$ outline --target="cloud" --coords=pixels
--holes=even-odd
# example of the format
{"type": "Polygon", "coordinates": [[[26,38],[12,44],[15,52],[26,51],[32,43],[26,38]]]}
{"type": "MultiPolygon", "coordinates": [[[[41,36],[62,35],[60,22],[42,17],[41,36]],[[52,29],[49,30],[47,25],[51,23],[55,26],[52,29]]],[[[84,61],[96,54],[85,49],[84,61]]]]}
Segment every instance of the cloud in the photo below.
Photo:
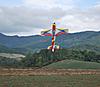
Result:
{"type": "Polygon", "coordinates": [[[67,1],[63,0],[23,0],[23,4],[26,6],[36,8],[45,8],[46,9],[55,7],[59,7],[68,9],[73,7],[75,5],[73,4],[74,0],[65,0],[67,1]]]}
{"type": "Polygon", "coordinates": [[[97,5],[92,6],[89,8],[85,10],[78,9],[70,10],[70,11],[67,15],[62,18],[62,24],[65,24],[66,27],[70,29],[70,32],[74,32],[87,31],[100,31],[100,14],[99,16],[100,12],[100,4],[95,4],[97,5]]]}
{"type": "MultiPolygon", "coordinates": [[[[49,10],[45,9],[36,9],[34,8],[30,9],[26,7],[8,7],[10,8],[6,7],[0,7],[0,32],[9,33],[14,33],[23,32],[27,32],[36,31],[35,29],[39,29],[38,30],[42,28],[48,28],[53,20],[54,19],[58,19],[64,16],[65,16],[66,12],[64,11],[60,8],[50,8],[49,10]]],[[[32,33],[36,34],[34,32],[32,33]]]]}
{"type": "Polygon", "coordinates": [[[12,7],[0,7],[0,32],[10,34],[16,34],[20,35],[29,34],[35,34],[39,33],[41,29],[48,28],[50,28],[51,23],[56,20],[57,26],[62,28],[62,27],[71,29],[70,30],[70,32],[77,32],[89,30],[95,30],[100,31],[100,12],[100,3],[95,4],[88,8],[83,10],[76,6],[75,2],[80,1],[82,0],[79,0],[46,0],[23,0],[23,4],[22,6],[12,7]]]}

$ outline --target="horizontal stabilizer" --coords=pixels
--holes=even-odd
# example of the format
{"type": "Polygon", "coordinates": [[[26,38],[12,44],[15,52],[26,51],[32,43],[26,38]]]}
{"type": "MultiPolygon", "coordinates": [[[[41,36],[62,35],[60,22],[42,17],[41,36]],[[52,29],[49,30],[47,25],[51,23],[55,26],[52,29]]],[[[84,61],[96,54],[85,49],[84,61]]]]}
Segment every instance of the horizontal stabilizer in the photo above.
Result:
{"type": "MultiPolygon", "coordinates": [[[[55,49],[60,49],[60,46],[59,45],[55,45],[54,48],[55,49]]],[[[53,50],[52,46],[49,46],[47,49],[51,50],[52,48],[53,50]]]]}

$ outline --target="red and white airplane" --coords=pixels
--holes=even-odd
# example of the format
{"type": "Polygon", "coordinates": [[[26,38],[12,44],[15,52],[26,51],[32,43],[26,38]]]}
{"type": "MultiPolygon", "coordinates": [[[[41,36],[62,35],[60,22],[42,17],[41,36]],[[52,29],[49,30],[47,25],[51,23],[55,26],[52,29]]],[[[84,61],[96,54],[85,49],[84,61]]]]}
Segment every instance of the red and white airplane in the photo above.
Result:
{"type": "Polygon", "coordinates": [[[41,35],[46,36],[51,36],[52,38],[52,42],[51,46],[50,46],[47,48],[53,52],[57,49],[60,49],[60,46],[56,45],[55,44],[56,37],[61,35],[64,34],[68,34],[68,29],[66,29],[56,28],[56,24],[54,22],[52,25],[52,29],[49,29],[41,31],[41,35]],[[51,33],[48,32],[52,31],[51,32],[51,33]],[[58,31],[58,32],[57,33],[57,31],[58,31]]]}

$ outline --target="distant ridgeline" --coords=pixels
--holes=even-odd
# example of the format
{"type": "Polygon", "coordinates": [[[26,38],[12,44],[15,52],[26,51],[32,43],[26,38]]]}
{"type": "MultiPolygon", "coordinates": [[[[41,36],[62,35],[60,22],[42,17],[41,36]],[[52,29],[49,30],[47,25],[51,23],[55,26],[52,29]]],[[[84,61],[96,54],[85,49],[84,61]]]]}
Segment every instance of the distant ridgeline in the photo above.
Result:
{"type": "Polygon", "coordinates": [[[91,62],[95,62],[99,64],[100,64],[100,54],[99,54],[95,52],[86,50],[82,50],[70,49],[71,50],[67,49],[64,49],[56,50],[54,53],[49,50],[45,49],[41,50],[39,53],[39,51],[35,53],[30,53],[32,52],[27,53],[26,57],[21,59],[22,60],[13,59],[5,58],[1,57],[0,60],[0,66],[3,67],[13,67],[17,68],[32,67],[42,67],[48,65],[52,63],[57,62],[64,60],[74,60],[91,62]]]}
{"type": "MultiPolygon", "coordinates": [[[[30,36],[21,36],[23,37],[15,36],[7,36],[3,34],[0,33],[0,52],[17,53],[23,53],[25,54],[30,51],[33,52],[35,52],[42,49],[46,49],[47,47],[51,45],[51,39],[53,38],[49,37],[46,37],[38,35],[30,36]]],[[[74,47],[74,49],[87,50],[94,51],[100,53],[100,32],[89,31],[85,31],[87,32],[73,33],[71,34],[58,36],[56,39],[56,43],[62,47],[63,48],[73,49],[74,47]]]]}

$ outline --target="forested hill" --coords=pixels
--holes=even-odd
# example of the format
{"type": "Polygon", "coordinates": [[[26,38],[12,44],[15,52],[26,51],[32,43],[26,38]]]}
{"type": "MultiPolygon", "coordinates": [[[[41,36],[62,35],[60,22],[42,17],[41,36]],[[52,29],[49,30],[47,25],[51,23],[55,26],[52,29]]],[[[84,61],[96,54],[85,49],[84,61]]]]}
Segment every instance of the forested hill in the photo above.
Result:
{"type": "MultiPolygon", "coordinates": [[[[15,36],[7,36],[1,33],[0,34],[0,52],[4,52],[9,51],[9,48],[11,52],[18,51],[19,52],[24,53],[28,51],[32,51],[35,52],[36,50],[45,49],[50,45],[51,45],[51,37],[39,36],[40,35],[28,36],[21,36],[23,37],[15,36]],[[12,50],[13,48],[13,51],[12,50]]],[[[100,32],[88,31],[84,32],[74,33],[58,36],[60,37],[57,37],[56,44],[60,45],[62,49],[63,48],[69,48],[73,49],[71,48],[78,49],[84,49],[84,50],[86,49],[98,52],[100,52],[100,32]]]]}
{"type": "MultiPolygon", "coordinates": [[[[58,63],[57,64],[58,65],[61,64],[60,66],[63,66],[60,68],[69,68],[73,69],[71,68],[88,69],[86,68],[91,69],[96,69],[98,68],[99,70],[100,66],[100,54],[97,53],[92,51],[84,50],[68,49],[64,49],[56,50],[55,52],[51,52],[51,50],[44,49],[42,50],[34,53],[28,52],[30,53],[27,53],[26,57],[22,58],[19,59],[21,60],[19,60],[15,58],[9,58],[1,57],[0,60],[0,67],[10,67],[8,68],[12,67],[19,68],[31,67],[35,67],[39,68],[40,67],[44,67],[46,66],[49,68],[47,65],[54,63],[58,63]],[[75,64],[77,64],[75,68],[73,65],[73,61],[75,66],[75,64]],[[89,64],[91,65],[87,67],[86,65],[87,65],[89,64]],[[68,65],[70,67],[65,67],[68,65]],[[65,59],[65,64],[64,62],[65,59]]],[[[56,64],[52,65],[50,66],[51,68],[55,68],[53,67],[56,66],[56,64]]]]}
{"type": "MultiPolygon", "coordinates": [[[[29,67],[33,67],[31,66],[38,67],[42,67],[56,62],[60,62],[61,64],[61,60],[63,63],[63,60],[68,61],[75,61],[75,60],[78,61],[82,61],[84,62],[80,62],[77,67],[77,69],[80,65],[81,67],[80,68],[80,69],[84,67],[84,69],[87,68],[92,68],[90,69],[95,68],[97,67],[100,68],[100,54],[97,54],[96,52],[85,50],[81,51],[83,50],[69,49],[71,50],[67,49],[63,49],[57,50],[56,51],[52,53],[50,50],[44,49],[39,52],[32,54],[31,53],[27,54],[27,56],[22,60],[22,64],[23,62],[24,66],[29,67]],[[89,63],[90,61],[92,66],[88,67],[81,66],[86,64],[88,65],[88,61],[89,63]],[[95,67],[93,67],[94,65],[95,64],[95,67]],[[87,63],[85,63],[86,61],[87,63]],[[94,62],[95,62],[94,64],[93,62],[94,62]],[[97,65],[96,62],[97,63],[98,63],[97,65]]],[[[72,67],[70,66],[69,68],[73,68],[71,67],[76,68],[72,66],[72,67]]],[[[64,68],[63,65],[62,68],[64,68]]],[[[76,63],[78,62],[74,62],[76,63]]],[[[73,64],[72,62],[71,64],[73,64]]]]}

